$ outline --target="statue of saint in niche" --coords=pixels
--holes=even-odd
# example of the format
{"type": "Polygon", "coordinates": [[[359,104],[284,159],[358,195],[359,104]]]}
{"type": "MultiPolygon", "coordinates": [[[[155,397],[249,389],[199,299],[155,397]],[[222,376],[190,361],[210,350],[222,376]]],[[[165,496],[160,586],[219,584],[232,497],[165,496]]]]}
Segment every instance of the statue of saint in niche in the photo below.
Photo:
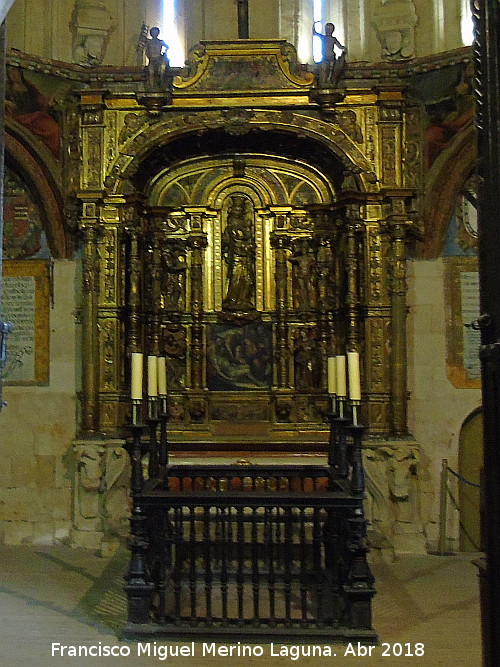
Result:
{"type": "Polygon", "coordinates": [[[252,217],[248,210],[250,203],[244,196],[233,196],[228,209],[226,226],[222,236],[222,256],[227,266],[226,281],[226,291],[223,301],[223,309],[245,311],[255,309],[255,244],[253,222],[252,217]]]}
{"type": "Polygon", "coordinates": [[[294,307],[301,310],[310,310],[316,307],[316,298],[314,276],[314,269],[316,262],[313,254],[306,239],[303,239],[297,243],[297,247],[288,261],[292,264],[293,270],[293,295],[294,307]]]}

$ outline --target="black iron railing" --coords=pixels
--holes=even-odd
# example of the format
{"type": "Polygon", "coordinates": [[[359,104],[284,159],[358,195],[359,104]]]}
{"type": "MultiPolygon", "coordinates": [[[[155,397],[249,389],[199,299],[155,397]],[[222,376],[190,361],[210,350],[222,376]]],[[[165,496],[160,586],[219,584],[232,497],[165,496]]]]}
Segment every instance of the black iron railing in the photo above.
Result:
{"type": "Polygon", "coordinates": [[[134,437],[129,446],[132,464],[131,562],[125,586],[129,602],[129,616],[124,631],[125,636],[201,634],[318,635],[336,639],[356,638],[367,641],[377,638],[372,626],[371,601],[374,594],[373,579],[367,560],[366,523],[363,511],[363,477],[360,439],[362,431],[344,419],[336,424],[331,439],[330,465],[155,465],[156,476],[143,480],[142,453],[159,446],[155,434],[146,447],[141,438],[142,426],[132,426],[134,437]]]}

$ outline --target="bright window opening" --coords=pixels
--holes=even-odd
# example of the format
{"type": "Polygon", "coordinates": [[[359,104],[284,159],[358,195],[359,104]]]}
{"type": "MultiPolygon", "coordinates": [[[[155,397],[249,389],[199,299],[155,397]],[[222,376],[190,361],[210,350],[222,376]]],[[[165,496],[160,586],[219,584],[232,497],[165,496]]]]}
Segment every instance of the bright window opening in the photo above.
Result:
{"type": "Polygon", "coordinates": [[[180,0],[163,0],[163,29],[160,37],[169,45],[168,56],[171,67],[182,67],[185,63],[185,49],[180,34],[180,22],[179,18],[180,14],[178,5],[180,0]]]}
{"type": "MultiPolygon", "coordinates": [[[[316,32],[323,32],[323,0],[314,0],[313,7],[313,18],[316,32]]],[[[313,56],[314,62],[320,62],[322,59],[322,43],[321,38],[317,36],[313,36],[313,56]]]]}
{"type": "Polygon", "coordinates": [[[470,4],[470,0],[462,0],[461,23],[461,33],[462,41],[464,45],[472,45],[474,37],[473,32],[473,27],[474,27],[471,8],[470,4]]]}

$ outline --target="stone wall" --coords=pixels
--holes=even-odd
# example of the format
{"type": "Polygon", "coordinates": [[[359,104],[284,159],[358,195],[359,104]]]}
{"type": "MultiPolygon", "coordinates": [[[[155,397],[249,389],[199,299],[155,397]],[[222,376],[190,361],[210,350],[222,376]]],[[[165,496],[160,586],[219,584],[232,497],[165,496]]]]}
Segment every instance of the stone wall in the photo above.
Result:
{"type": "MultiPolygon", "coordinates": [[[[420,460],[419,469],[421,500],[421,510],[428,547],[435,550],[438,537],[439,489],[441,462],[445,457],[453,469],[458,470],[458,440],[463,421],[481,402],[480,389],[456,389],[448,379],[446,371],[446,317],[444,275],[444,262],[442,258],[434,260],[417,260],[409,262],[408,279],[408,303],[410,308],[408,320],[408,361],[410,400],[409,405],[409,429],[420,445],[420,460]]],[[[450,508],[448,515],[449,548],[457,548],[458,530],[458,516],[456,510],[450,508]]],[[[458,499],[458,492],[453,495],[458,499]]]]}
{"type": "Polygon", "coordinates": [[[52,544],[68,536],[71,524],[71,506],[73,479],[71,443],[75,436],[76,408],[75,359],[77,355],[75,313],[75,278],[76,262],[58,259],[54,262],[53,287],[53,306],[50,312],[50,380],[48,386],[6,386],[3,395],[8,404],[0,414],[0,454],[3,462],[0,468],[0,541],[9,544],[52,544]]]}
{"type": "MultiPolygon", "coordinates": [[[[81,62],[81,37],[90,36],[89,45],[91,52],[103,46],[102,65],[135,65],[137,61],[136,50],[141,24],[162,26],[162,0],[43,0],[16,0],[9,14],[7,24],[8,46],[42,57],[69,62],[81,62]],[[75,47],[75,35],[79,41],[75,47]]],[[[381,13],[383,25],[390,27],[396,19],[396,33],[402,16],[416,12],[417,19],[413,37],[416,57],[442,52],[462,46],[461,25],[464,3],[459,0],[345,0],[341,3],[331,0],[324,3],[325,10],[324,21],[334,21],[338,27],[338,36],[348,46],[348,61],[377,61],[382,59],[382,50],[374,24],[381,13]]],[[[312,0],[250,0],[250,38],[284,38],[291,41],[298,49],[301,60],[311,62],[312,44],[311,40],[312,0]]],[[[232,0],[178,0],[179,28],[186,50],[202,39],[235,39],[237,35],[236,3],[232,0]]]]}

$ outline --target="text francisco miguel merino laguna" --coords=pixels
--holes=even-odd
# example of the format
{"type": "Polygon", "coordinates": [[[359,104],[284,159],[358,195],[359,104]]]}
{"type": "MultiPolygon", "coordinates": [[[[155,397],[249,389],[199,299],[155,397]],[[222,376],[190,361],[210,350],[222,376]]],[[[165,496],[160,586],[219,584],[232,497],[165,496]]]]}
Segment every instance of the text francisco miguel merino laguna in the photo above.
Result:
{"type": "Polygon", "coordinates": [[[338,656],[365,656],[372,647],[357,643],[351,643],[346,646],[310,645],[285,645],[272,643],[268,645],[252,645],[239,642],[235,644],[197,643],[193,642],[182,644],[139,643],[132,645],[105,645],[100,642],[92,645],[64,645],[54,641],[51,650],[52,657],[136,657],[145,656],[164,661],[170,658],[181,657],[287,657],[291,660],[298,660],[304,657],[336,657],[338,652],[338,656]]]}

